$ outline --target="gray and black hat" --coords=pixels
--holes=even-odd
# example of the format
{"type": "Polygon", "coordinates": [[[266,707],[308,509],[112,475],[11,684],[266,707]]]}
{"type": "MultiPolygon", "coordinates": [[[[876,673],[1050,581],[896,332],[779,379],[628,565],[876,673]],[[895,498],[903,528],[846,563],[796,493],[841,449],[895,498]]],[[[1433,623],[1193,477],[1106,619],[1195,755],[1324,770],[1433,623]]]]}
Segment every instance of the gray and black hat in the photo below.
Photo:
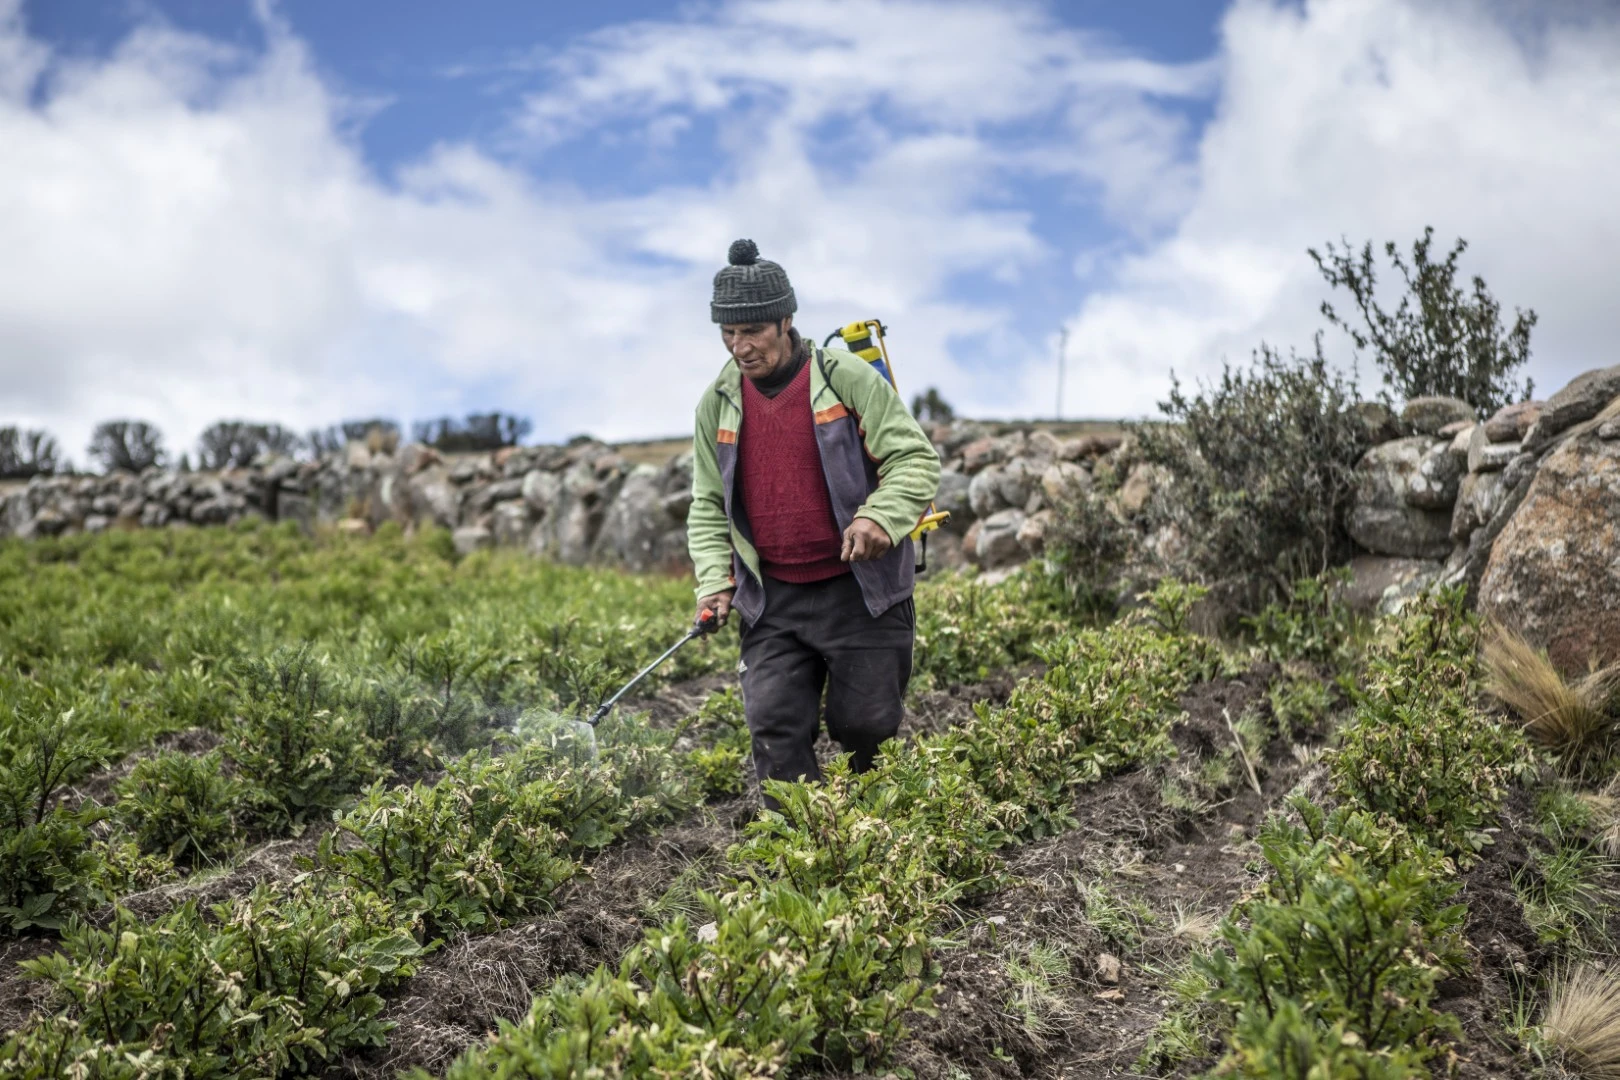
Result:
{"type": "Polygon", "coordinates": [[[796,312],[796,298],[786,273],[777,263],[759,258],[758,246],[750,239],[739,239],[731,244],[728,255],[729,265],[715,274],[711,311],[713,322],[720,324],[733,324],[777,321],[796,312]]]}

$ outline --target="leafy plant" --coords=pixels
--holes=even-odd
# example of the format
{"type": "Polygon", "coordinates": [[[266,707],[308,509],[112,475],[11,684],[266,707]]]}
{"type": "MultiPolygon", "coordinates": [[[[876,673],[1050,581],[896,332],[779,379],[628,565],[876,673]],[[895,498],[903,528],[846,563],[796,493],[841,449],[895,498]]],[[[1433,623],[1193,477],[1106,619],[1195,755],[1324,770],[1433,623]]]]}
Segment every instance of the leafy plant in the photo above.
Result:
{"type": "Polygon", "coordinates": [[[1257,615],[1242,621],[1269,660],[1277,662],[1306,661],[1342,668],[1352,656],[1358,627],[1356,618],[1342,599],[1342,590],[1351,578],[1349,568],[1337,568],[1314,577],[1295,580],[1285,598],[1267,604],[1257,615]]]}
{"type": "Polygon", "coordinates": [[[216,751],[200,757],[178,752],[165,752],[138,762],[118,788],[117,818],[130,830],[142,851],[165,854],[176,862],[194,866],[228,853],[241,839],[240,822],[251,788],[234,775],[226,775],[223,755],[216,751]]]}
{"type": "Polygon", "coordinates": [[[1045,552],[1056,569],[1073,608],[1092,617],[1113,615],[1117,609],[1125,575],[1131,563],[1140,557],[1141,542],[1133,527],[1123,519],[1110,500],[1092,486],[1075,491],[1054,504],[1055,520],[1047,529],[1045,552]]]}
{"type": "Polygon", "coordinates": [[[1357,397],[1356,385],[1327,363],[1318,346],[1315,355],[1286,357],[1263,345],[1247,372],[1226,366],[1219,381],[1202,387],[1189,397],[1177,380],[1160,408],[1173,423],[1139,427],[1136,453],[1142,461],[1164,468],[1172,478],[1175,496],[1150,503],[1146,514],[1151,525],[1174,527],[1186,543],[1189,570],[1249,611],[1284,592],[1294,579],[1316,575],[1339,563],[1352,548],[1345,525],[1354,490],[1354,467],[1369,443],[1365,427],[1352,409],[1357,397]]]}
{"type": "Polygon", "coordinates": [[[1444,259],[1436,262],[1430,255],[1434,229],[1427,227],[1412,247],[1411,263],[1406,262],[1394,241],[1385,242],[1384,253],[1406,286],[1394,311],[1387,311],[1376,298],[1377,273],[1370,240],[1356,254],[1347,239],[1341,247],[1328,242],[1325,256],[1314,249],[1307,251],[1329,286],[1349,291],[1361,322],[1355,326],[1325,301],[1320,309],[1328,321],[1348,333],[1358,351],[1369,349],[1385,383],[1406,399],[1427,395],[1441,395],[1462,399],[1488,415],[1512,401],[1529,399],[1534,388],[1529,380],[1518,386],[1512,375],[1530,359],[1530,333],[1538,318],[1533,310],[1517,311],[1512,330],[1504,330],[1499,305],[1480,276],[1473,277],[1471,297],[1456,285],[1458,258],[1468,246],[1460,237],[1444,259]]]}

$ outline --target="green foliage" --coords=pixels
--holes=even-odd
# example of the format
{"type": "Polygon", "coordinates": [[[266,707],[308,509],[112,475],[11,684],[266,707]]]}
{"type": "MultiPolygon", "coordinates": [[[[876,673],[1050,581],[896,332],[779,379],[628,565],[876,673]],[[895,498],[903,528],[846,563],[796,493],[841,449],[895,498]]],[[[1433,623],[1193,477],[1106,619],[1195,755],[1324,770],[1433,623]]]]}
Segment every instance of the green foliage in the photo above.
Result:
{"type": "Polygon", "coordinates": [[[144,852],[165,854],[177,863],[193,866],[227,854],[241,841],[240,820],[251,788],[236,777],[225,773],[223,755],[216,751],[200,757],[178,752],[162,753],[138,762],[118,788],[116,815],[144,852]]]}
{"type": "Polygon", "coordinates": [[[256,811],[272,823],[298,826],[328,814],[381,771],[360,723],[342,709],[325,662],[306,648],[279,650],[267,658],[244,662],[237,670],[240,714],[226,730],[229,755],[243,773],[256,779],[260,804],[256,811]]]}
{"type": "Polygon", "coordinates": [[[1424,1063],[1433,1053],[1433,1046],[1386,1046],[1369,1049],[1362,1038],[1341,1020],[1325,1028],[1306,1013],[1299,1002],[1286,998],[1272,1016],[1252,1012],[1243,1017],[1232,1037],[1232,1051],[1213,1075],[1251,1078],[1255,1080],[1427,1080],[1433,1074],[1424,1063]]]}
{"type": "Polygon", "coordinates": [[[1339,810],[1329,816],[1303,798],[1293,805],[1306,821],[1302,827],[1271,818],[1258,839],[1275,876],[1259,895],[1245,902],[1222,925],[1221,936],[1227,947],[1198,962],[1214,987],[1210,998],[1236,1010],[1236,1025],[1228,1042],[1240,1062],[1273,1047],[1274,1024],[1285,1015],[1296,1039],[1311,1031],[1336,1037],[1353,1031],[1365,1050],[1411,1049],[1417,1062],[1432,1053],[1432,1034],[1455,1029],[1455,1020],[1427,1008],[1448,966],[1460,964],[1460,932],[1465,908],[1443,904],[1457,890],[1450,868],[1437,853],[1381,826],[1364,812],[1339,810]]]}
{"type": "Polygon", "coordinates": [[[707,798],[737,797],[745,792],[752,770],[751,737],[746,724],[741,696],[731,686],[710,695],[702,707],[677,730],[676,745],[683,750],[689,768],[697,785],[707,798]]]}
{"type": "Polygon", "coordinates": [[[147,924],[120,908],[107,930],[78,925],[63,935],[60,952],[22,964],[30,974],[50,981],[62,1007],[54,1014],[21,1030],[0,1049],[0,1072],[26,1080],[44,1080],[67,1075],[229,1077],[311,1072],[344,1049],[379,1044],[391,1024],[379,1018],[383,1003],[378,992],[410,973],[421,949],[397,911],[370,894],[303,886],[287,894],[265,886],[205,917],[192,903],[147,924]]]}
{"type": "Polygon", "coordinates": [[[1055,519],[1046,531],[1045,554],[1059,576],[1072,609],[1092,617],[1111,617],[1118,608],[1125,572],[1140,548],[1139,537],[1106,495],[1090,485],[1072,492],[1054,505],[1055,519]]]}
{"type": "Polygon", "coordinates": [[[1175,497],[1153,501],[1148,510],[1150,524],[1175,526],[1187,543],[1189,570],[1248,610],[1285,593],[1291,580],[1320,573],[1340,562],[1351,549],[1345,523],[1354,490],[1354,467],[1369,443],[1365,427],[1352,409],[1357,397],[1356,386],[1328,364],[1319,351],[1308,357],[1289,357],[1262,346],[1248,372],[1226,367],[1218,382],[1201,386],[1190,398],[1177,380],[1161,409],[1173,423],[1143,426],[1136,432],[1139,459],[1162,468],[1173,478],[1175,497]]]}
{"type": "Polygon", "coordinates": [[[1287,737],[1294,738],[1318,728],[1338,699],[1335,687],[1312,674],[1301,677],[1286,677],[1276,680],[1268,687],[1267,696],[1278,731],[1287,737]]]}
{"type": "Polygon", "coordinates": [[[1245,618],[1243,622],[1267,657],[1274,662],[1306,661],[1341,668],[1353,657],[1358,629],[1357,619],[1340,597],[1351,576],[1348,568],[1338,568],[1311,578],[1297,579],[1284,599],[1267,604],[1256,616],[1245,618]]]}
{"type": "Polygon", "coordinates": [[[1460,238],[1441,262],[1430,258],[1433,227],[1425,227],[1422,237],[1413,243],[1410,265],[1392,240],[1383,247],[1393,269],[1400,274],[1406,288],[1393,312],[1385,309],[1376,298],[1377,273],[1370,240],[1357,255],[1347,239],[1341,248],[1328,242],[1325,256],[1312,249],[1307,251],[1329,285],[1349,291],[1360,319],[1359,327],[1343,317],[1326,301],[1320,308],[1329,321],[1347,332],[1358,351],[1370,349],[1387,386],[1406,399],[1428,395],[1459,397],[1487,415],[1514,401],[1529,399],[1534,388],[1529,380],[1518,386],[1512,375],[1529,360],[1531,331],[1538,319],[1534,310],[1517,311],[1512,330],[1504,330],[1499,303],[1476,274],[1471,297],[1456,284],[1458,258],[1468,245],[1460,238]]]}
{"type": "Polygon", "coordinates": [[[1026,568],[998,586],[988,587],[969,576],[944,575],[928,582],[916,605],[917,620],[912,685],[918,689],[981,681],[993,672],[1035,659],[1041,643],[1060,634],[1066,628],[1061,613],[1063,600],[1058,584],[1033,568],[1026,568]]]}
{"type": "Polygon", "coordinates": [[[49,719],[38,713],[19,716],[8,726],[0,743],[0,924],[13,933],[33,928],[58,929],[71,914],[84,911],[103,898],[97,880],[102,863],[91,846],[90,827],[104,816],[95,806],[75,809],[54,806],[57,795],[67,781],[105,758],[105,742],[74,730],[72,712],[49,719]]]}
{"type": "Polygon", "coordinates": [[[1474,707],[1471,697],[1477,673],[1477,622],[1464,610],[1462,597],[1455,592],[1434,597],[1401,621],[1396,634],[1374,651],[1366,686],[1328,759],[1336,793],[1360,806],[1402,822],[1445,851],[1470,855],[1490,841],[1486,829],[1511,783],[1533,770],[1533,755],[1519,730],[1500,724],[1474,707]]]}

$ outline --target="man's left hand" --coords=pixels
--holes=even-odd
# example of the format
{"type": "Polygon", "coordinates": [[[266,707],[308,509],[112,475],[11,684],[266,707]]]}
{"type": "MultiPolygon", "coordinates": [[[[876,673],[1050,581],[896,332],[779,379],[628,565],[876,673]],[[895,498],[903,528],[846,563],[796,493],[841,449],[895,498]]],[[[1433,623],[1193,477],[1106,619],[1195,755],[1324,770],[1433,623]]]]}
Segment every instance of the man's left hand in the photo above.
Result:
{"type": "Polygon", "coordinates": [[[857,562],[874,560],[886,554],[893,546],[885,530],[870,519],[857,517],[844,532],[841,560],[845,562],[857,562]]]}

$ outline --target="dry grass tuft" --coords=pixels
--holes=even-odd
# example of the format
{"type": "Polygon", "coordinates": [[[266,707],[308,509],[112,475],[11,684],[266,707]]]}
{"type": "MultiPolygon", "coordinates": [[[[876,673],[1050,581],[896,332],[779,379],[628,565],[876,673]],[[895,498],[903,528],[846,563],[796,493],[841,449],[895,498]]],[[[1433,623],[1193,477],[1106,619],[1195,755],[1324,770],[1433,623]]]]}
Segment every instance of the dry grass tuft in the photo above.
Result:
{"type": "Polygon", "coordinates": [[[1176,903],[1170,927],[1172,937],[1196,945],[1202,945],[1211,940],[1219,929],[1221,919],[1219,915],[1187,908],[1176,903]]]}
{"type": "Polygon", "coordinates": [[[1489,692],[1520,716],[1527,733],[1538,743],[1560,755],[1569,769],[1577,773],[1609,753],[1617,720],[1613,706],[1620,683],[1620,664],[1597,670],[1575,681],[1566,680],[1552,665],[1545,655],[1517,634],[1494,622],[1488,629],[1483,651],[1489,692]]]}
{"type": "Polygon", "coordinates": [[[1620,1080],[1620,977],[1591,965],[1582,965],[1554,980],[1541,1030],[1542,1038],[1563,1053],[1568,1067],[1584,1080],[1620,1080]]]}

